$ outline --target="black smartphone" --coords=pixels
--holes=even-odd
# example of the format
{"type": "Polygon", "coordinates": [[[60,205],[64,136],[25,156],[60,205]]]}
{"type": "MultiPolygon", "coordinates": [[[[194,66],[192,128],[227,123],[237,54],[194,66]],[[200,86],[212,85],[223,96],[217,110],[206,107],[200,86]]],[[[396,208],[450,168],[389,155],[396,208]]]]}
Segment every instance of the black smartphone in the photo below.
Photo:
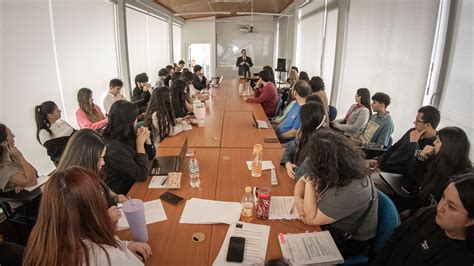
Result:
{"type": "Polygon", "coordinates": [[[228,250],[227,257],[227,261],[232,262],[236,262],[240,263],[243,262],[245,243],[245,238],[241,237],[230,237],[229,245],[228,250]]]}
{"type": "Polygon", "coordinates": [[[277,138],[264,138],[263,141],[264,139],[264,143],[279,143],[279,139],[277,138]]]}
{"type": "Polygon", "coordinates": [[[172,193],[167,191],[168,192],[163,193],[160,197],[160,199],[169,203],[173,205],[178,205],[184,202],[184,198],[181,197],[172,193]]]}

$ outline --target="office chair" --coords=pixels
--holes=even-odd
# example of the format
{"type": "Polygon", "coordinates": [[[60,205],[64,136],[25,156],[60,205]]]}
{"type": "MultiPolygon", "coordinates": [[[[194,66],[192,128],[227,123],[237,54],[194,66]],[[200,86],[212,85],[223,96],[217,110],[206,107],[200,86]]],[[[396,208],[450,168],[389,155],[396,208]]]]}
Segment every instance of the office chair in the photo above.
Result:
{"type": "MultiPolygon", "coordinates": [[[[389,239],[393,232],[400,224],[400,220],[397,208],[390,198],[382,192],[377,189],[378,197],[378,218],[377,233],[369,247],[369,255],[374,257],[383,247],[386,240],[389,239]]],[[[369,263],[369,257],[365,254],[360,254],[348,258],[344,258],[344,265],[366,264],[369,263]]]]}

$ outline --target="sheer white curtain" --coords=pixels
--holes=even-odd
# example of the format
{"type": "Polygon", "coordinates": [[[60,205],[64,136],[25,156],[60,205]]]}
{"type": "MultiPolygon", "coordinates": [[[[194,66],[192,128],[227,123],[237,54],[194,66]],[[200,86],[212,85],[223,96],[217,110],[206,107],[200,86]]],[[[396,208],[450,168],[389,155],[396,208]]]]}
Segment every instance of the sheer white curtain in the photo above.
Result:
{"type": "Polygon", "coordinates": [[[377,0],[359,0],[350,2],[349,19],[347,25],[347,39],[345,45],[345,56],[343,64],[342,77],[337,99],[338,117],[343,116],[349,107],[354,101],[354,94],[358,88],[365,87],[369,89],[372,95],[376,92],[385,92],[391,97],[392,102],[388,109],[391,113],[395,126],[393,137],[395,142],[408,129],[412,126],[418,109],[422,103],[424,90],[428,72],[437,18],[439,1],[431,0],[405,1],[377,0]]]}
{"type": "Polygon", "coordinates": [[[322,58],[323,58],[322,70],[321,76],[324,81],[325,85],[325,90],[329,99],[332,91],[332,83],[334,68],[335,53],[336,43],[337,27],[338,13],[338,7],[337,0],[332,1],[328,1],[327,9],[326,28],[326,32],[324,40],[324,46],[322,58]]]}
{"type": "Polygon", "coordinates": [[[184,60],[182,56],[182,45],[181,41],[182,37],[182,27],[175,24],[173,24],[173,57],[174,63],[178,63],[182,58],[184,60]]]}
{"type": "Polygon", "coordinates": [[[130,73],[132,81],[131,83],[134,84],[134,79],[136,75],[141,73],[146,72],[150,79],[150,82],[153,86],[157,79],[159,70],[169,64],[169,38],[168,25],[166,21],[157,18],[127,7],[126,13],[127,19],[127,32],[129,55],[130,73]]]}
{"type": "Polygon", "coordinates": [[[158,77],[158,72],[161,68],[165,68],[169,63],[169,41],[168,24],[166,21],[152,17],[153,16],[147,16],[148,24],[149,56],[148,54],[149,66],[149,75],[151,78],[153,87],[158,77]]]}
{"type": "Polygon", "coordinates": [[[300,9],[301,15],[301,19],[299,25],[299,38],[297,46],[297,65],[300,71],[306,71],[310,77],[315,76],[321,76],[321,64],[323,45],[324,16],[325,12],[325,0],[316,0],[300,9]]]}
{"type": "Polygon", "coordinates": [[[77,91],[83,87],[89,88],[93,91],[94,102],[102,108],[103,99],[108,92],[109,80],[118,77],[118,65],[115,34],[114,13],[114,4],[100,0],[91,0],[83,2],[54,0],[52,4],[52,12],[54,24],[55,40],[58,64],[64,97],[64,103],[70,124],[74,127],[78,127],[75,117],[75,112],[78,107],[77,98],[77,91]]]}
{"type": "Polygon", "coordinates": [[[473,51],[472,40],[474,25],[472,19],[472,1],[459,1],[457,7],[455,25],[451,49],[452,51],[449,55],[450,60],[447,63],[446,79],[444,84],[439,107],[441,114],[441,120],[440,127],[451,126],[456,126],[461,128],[465,131],[469,138],[471,143],[471,160],[474,160],[474,111],[472,105],[474,101],[473,86],[473,78],[472,73],[474,73],[473,64],[473,51]]]}

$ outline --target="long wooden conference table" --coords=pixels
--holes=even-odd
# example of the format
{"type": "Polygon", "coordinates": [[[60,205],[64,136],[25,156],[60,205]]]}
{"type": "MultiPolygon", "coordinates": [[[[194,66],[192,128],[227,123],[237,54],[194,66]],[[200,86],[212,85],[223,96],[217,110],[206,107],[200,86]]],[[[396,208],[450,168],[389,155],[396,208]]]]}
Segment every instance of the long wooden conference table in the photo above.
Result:
{"type": "MultiPolygon", "coordinates": [[[[196,156],[200,165],[200,177],[201,183],[199,189],[192,189],[189,183],[188,158],[184,162],[182,167],[183,177],[180,189],[170,191],[188,200],[194,198],[240,202],[245,186],[270,187],[272,196],[285,196],[292,195],[295,182],[288,177],[285,168],[279,165],[283,150],[279,143],[264,143],[263,138],[276,138],[275,132],[271,129],[258,129],[253,126],[252,111],[258,120],[268,120],[260,104],[248,103],[242,100],[238,92],[239,80],[224,80],[220,86],[214,90],[214,96],[206,112],[205,128],[194,127],[191,131],[183,132],[176,136],[166,138],[161,144],[157,152],[157,156],[177,155],[186,138],[188,138],[188,147],[196,151],[196,156]],[[256,178],[251,176],[245,162],[251,159],[253,146],[257,143],[263,144],[263,159],[272,161],[275,166],[279,185],[271,186],[270,171],[262,171],[262,177],[256,178]]],[[[179,224],[185,204],[177,206],[162,202],[167,216],[167,220],[148,225],[149,241],[153,254],[145,265],[211,265],[216,257],[221,247],[228,229],[228,224],[205,225],[201,224],[179,224]],[[205,240],[201,242],[193,242],[192,235],[197,232],[205,234],[205,240]]],[[[277,235],[281,233],[295,233],[318,230],[318,228],[307,226],[300,221],[292,220],[258,220],[255,216],[252,222],[271,226],[266,256],[266,260],[282,257],[277,235]]],[[[144,182],[136,182],[128,194],[133,198],[139,198],[145,202],[158,199],[165,189],[148,189],[151,177],[144,182]]],[[[118,232],[121,239],[132,239],[130,231],[126,230],[118,232]]]]}

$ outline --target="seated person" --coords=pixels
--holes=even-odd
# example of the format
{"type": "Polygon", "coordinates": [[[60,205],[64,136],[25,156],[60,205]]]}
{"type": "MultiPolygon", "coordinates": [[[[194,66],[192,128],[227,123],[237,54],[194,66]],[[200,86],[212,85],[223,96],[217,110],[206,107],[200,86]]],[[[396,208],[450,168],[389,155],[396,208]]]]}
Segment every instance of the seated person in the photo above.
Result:
{"type": "Polygon", "coordinates": [[[143,116],[146,111],[147,106],[151,96],[151,91],[152,89],[151,84],[148,83],[149,79],[146,73],[141,73],[135,76],[135,88],[133,89],[132,100],[138,107],[139,109],[138,111],[141,116],[140,116],[138,120],[142,120],[143,116]]]}
{"type": "Polygon", "coordinates": [[[387,148],[391,145],[391,136],[394,130],[394,126],[390,114],[386,109],[390,103],[390,97],[384,93],[379,92],[374,94],[372,98],[372,103],[371,107],[376,114],[373,114],[368,121],[367,125],[362,133],[359,138],[363,143],[372,143],[377,144],[382,147],[387,148]]]}
{"type": "Polygon", "coordinates": [[[378,253],[373,265],[395,266],[404,265],[472,265],[474,260],[473,258],[474,242],[474,175],[471,171],[471,173],[456,177],[447,186],[437,207],[429,207],[421,209],[411,218],[398,227],[386,242],[382,250],[378,253]]]}
{"type": "Polygon", "coordinates": [[[302,222],[308,225],[323,226],[322,229],[328,229],[334,235],[343,235],[348,232],[353,236],[342,243],[335,238],[336,244],[343,257],[351,256],[360,253],[370,244],[371,240],[376,234],[378,215],[377,217],[378,202],[377,193],[365,167],[363,153],[352,145],[349,139],[334,131],[322,129],[316,132],[310,140],[309,154],[310,160],[308,173],[297,181],[294,191],[294,201],[302,222]],[[358,228],[352,228],[361,217],[362,222],[358,228]],[[367,211],[367,216],[363,216],[367,211]]]}
{"type": "Polygon", "coordinates": [[[123,81],[117,78],[116,79],[112,79],[109,84],[109,91],[105,98],[104,99],[103,104],[106,114],[108,114],[112,105],[115,101],[122,100],[126,100],[126,98],[121,94],[121,90],[123,86],[123,81]]]}
{"type": "Polygon", "coordinates": [[[449,182],[449,178],[453,176],[472,171],[472,164],[469,157],[470,151],[470,144],[466,133],[461,129],[457,127],[446,127],[438,131],[437,137],[432,146],[427,144],[419,155],[413,157],[410,163],[414,169],[414,173],[420,185],[420,192],[418,196],[419,199],[411,209],[412,214],[419,208],[432,205],[437,205],[441,198],[444,190],[449,182]]]}
{"type": "Polygon", "coordinates": [[[193,98],[200,94],[201,92],[201,91],[195,88],[193,84],[193,79],[194,81],[195,74],[191,73],[192,72],[185,70],[187,71],[183,71],[180,77],[182,80],[186,81],[187,85],[185,92],[186,92],[188,99],[189,97],[188,101],[191,102],[191,98],[193,98]]]}
{"type": "Polygon", "coordinates": [[[61,111],[55,103],[51,101],[47,101],[35,107],[35,117],[37,128],[36,137],[39,143],[47,149],[47,152],[54,164],[57,165],[66,146],[70,137],[75,131],[67,122],[61,119],[61,111]]]}
{"type": "MultiPolygon", "coordinates": [[[[315,77],[312,77],[309,83],[311,90],[311,94],[319,96],[323,103],[327,114],[329,111],[329,101],[327,95],[325,91],[325,85],[322,78],[318,76],[313,76],[315,77]]],[[[329,120],[326,121],[329,122],[329,120]]]]}
{"type": "MultiPolygon", "coordinates": [[[[89,129],[82,129],[74,134],[69,141],[59,164],[53,173],[55,172],[64,170],[69,167],[74,166],[79,166],[93,171],[100,176],[101,176],[100,172],[105,163],[104,158],[106,154],[106,143],[103,137],[98,133],[89,129]]],[[[102,195],[106,198],[108,205],[108,212],[111,219],[116,223],[121,216],[121,213],[117,206],[118,203],[122,203],[129,200],[128,198],[121,194],[119,195],[110,190],[110,189],[100,177],[101,188],[105,193],[102,195]]]]}
{"type": "Polygon", "coordinates": [[[171,93],[171,103],[173,108],[174,114],[176,118],[183,118],[187,116],[192,113],[193,107],[190,101],[189,92],[187,93],[186,91],[188,87],[188,82],[183,79],[176,79],[172,84],[171,89],[170,87],[171,93]]]}
{"type": "Polygon", "coordinates": [[[345,118],[336,120],[337,121],[332,122],[332,127],[341,131],[345,133],[344,134],[352,136],[357,136],[362,133],[367,124],[368,120],[372,113],[370,103],[370,93],[368,89],[364,88],[361,88],[357,90],[355,97],[356,103],[351,106],[346,114],[345,118]]]}
{"type": "Polygon", "coordinates": [[[270,78],[270,74],[266,71],[263,70],[259,72],[259,76],[263,87],[255,89],[254,93],[254,97],[243,97],[243,101],[244,100],[251,103],[260,103],[262,106],[267,117],[273,117],[275,114],[276,108],[279,100],[277,92],[275,85],[271,82],[270,78]]]}
{"type": "Polygon", "coordinates": [[[0,123],[0,190],[4,192],[15,190],[17,193],[23,190],[24,187],[36,185],[38,175],[36,170],[25,158],[19,149],[15,145],[15,137],[10,129],[5,125],[0,123]]]}
{"type": "Polygon", "coordinates": [[[284,143],[293,140],[296,136],[298,130],[300,126],[300,111],[301,107],[305,104],[307,95],[308,96],[310,92],[308,83],[304,81],[297,81],[294,87],[293,94],[296,104],[289,110],[285,119],[274,127],[277,135],[280,141],[284,143]]]}
{"type": "Polygon", "coordinates": [[[174,113],[170,98],[170,89],[167,87],[162,87],[154,89],[145,118],[145,122],[144,126],[148,128],[151,132],[151,138],[154,143],[155,147],[158,147],[159,143],[164,140],[168,136],[174,136],[185,130],[190,125],[182,118],[175,119],[174,113]]]}
{"type": "Polygon", "coordinates": [[[169,81],[170,77],[168,71],[164,68],[163,68],[159,70],[158,75],[158,80],[156,81],[155,88],[163,87],[165,86],[169,86],[169,81]]]}
{"type": "Polygon", "coordinates": [[[46,185],[43,194],[37,221],[29,237],[24,256],[24,265],[143,265],[140,257],[146,260],[151,254],[151,248],[147,243],[120,240],[114,235],[118,226],[108,217],[107,203],[100,189],[101,185],[100,178],[95,172],[78,166],[74,166],[54,173],[46,185]],[[44,252],[47,245],[49,252],[44,252]]]}
{"type": "Polygon", "coordinates": [[[410,170],[410,163],[415,155],[415,151],[421,152],[425,147],[427,145],[432,145],[436,139],[436,127],[438,126],[440,119],[440,114],[437,108],[433,106],[424,106],[419,109],[415,121],[414,120],[415,127],[410,129],[404,134],[400,140],[393,145],[381,156],[376,159],[368,161],[370,167],[375,169],[378,168],[384,172],[395,173],[411,177],[416,177],[412,167],[410,170]]]}
{"type": "Polygon", "coordinates": [[[185,64],[184,60],[179,60],[178,64],[177,65],[178,69],[179,67],[179,71],[177,72],[182,72],[183,70],[184,68],[185,70],[185,64]]]}
{"type": "Polygon", "coordinates": [[[126,195],[136,181],[144,181],[147,179],[151,165],[150,160],[154,159],[156,155],[156,151],[150,139],[150,131],[144,127],[139,127],[136,132],[134,126],[137,119],[138,111],[137,106],[130,102],[121,100],[114,103],[111,108],[109,125],[103,130],[103,135],[107,143],[107,152],[105,156],[105,165],[103,168],[106,183],[114,193],[126,195]]]}
{"type": "Polygon", "coordinates": [[[192,81],[194,88],[200,91],[204,89],[206,89],[207,84],[207,80],[205,76],[204,77],[203,68],[199,65],[195,65],[193,69],[194,73],[192,81]]]}
{"type": "Polygon", "coordinates": [[[285,166],[288,176],[292,179],[297,181],[308,171],[309,158],[308,156],[310,143],[309,142],[313,134],[319,130],[326,127],[325,120],[325,113],[323,105],[320,103],[312,102],[308,102],[301,107],[299,118],[301,122],[301,126],[298,131],[297,137],[292,141],[288,142],[287,144],[279,165],[285,166]]]}
{"type": "Polygon", "coordinates": [[[77,96],[78,100],[79,107],[76,112],[76,119],[80,129],[84,128],[88,128],[96,130],[100,130],[106,126],[108,121],[104,114],[102,112],[99,106],[96,105],[93,101],[93,94],[91,90],[87,88],[81,88],[78,92],[77,96]]]}

